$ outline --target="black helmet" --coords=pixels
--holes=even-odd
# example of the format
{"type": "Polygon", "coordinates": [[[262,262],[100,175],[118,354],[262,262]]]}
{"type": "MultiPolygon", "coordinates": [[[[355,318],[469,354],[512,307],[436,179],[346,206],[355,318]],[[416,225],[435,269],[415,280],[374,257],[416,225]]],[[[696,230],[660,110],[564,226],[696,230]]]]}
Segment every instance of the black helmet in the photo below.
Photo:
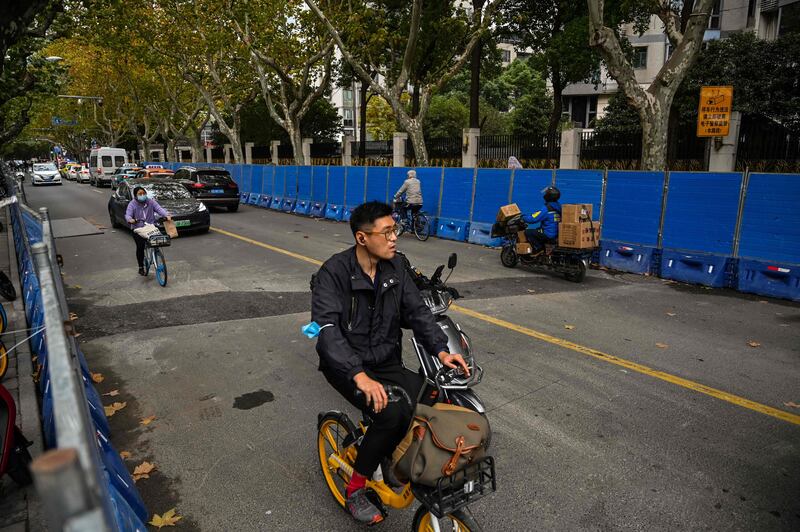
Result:
{"type": "Polygon", "coordinates": [[[553,202],[557,202],[560,198],[560,193],[559,189],[554,186],[549,186],[542,191],[544,201],[548,203],[553,202]]]}

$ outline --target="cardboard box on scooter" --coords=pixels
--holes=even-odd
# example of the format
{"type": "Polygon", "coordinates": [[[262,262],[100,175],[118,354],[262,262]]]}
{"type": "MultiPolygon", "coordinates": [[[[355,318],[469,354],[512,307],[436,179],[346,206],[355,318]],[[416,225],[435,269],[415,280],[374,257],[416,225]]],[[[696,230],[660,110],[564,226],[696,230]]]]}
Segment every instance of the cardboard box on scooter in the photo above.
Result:
{"type": "Polygon", "coordinates": [[[579,223],[563,223],[559,224],[559,230],[558,243],[559,247],[582,249],[593,248],[599,246],[600,234],[600,226],[599,221],[588,221],[579,223]]]}
{"type": "Polygon", "coordinates": [[[590,221],[592,217],[592,204],[562,204],[561,223],[578,223],[590,221]]]}
{"type": "Polygon", "coordinates": [[[516,203],[512,203],[512,204],[501,206],[498,212],[496,219],[497,222],[503,222],[517,215],[522,214],[519,208],[516,203]]]}

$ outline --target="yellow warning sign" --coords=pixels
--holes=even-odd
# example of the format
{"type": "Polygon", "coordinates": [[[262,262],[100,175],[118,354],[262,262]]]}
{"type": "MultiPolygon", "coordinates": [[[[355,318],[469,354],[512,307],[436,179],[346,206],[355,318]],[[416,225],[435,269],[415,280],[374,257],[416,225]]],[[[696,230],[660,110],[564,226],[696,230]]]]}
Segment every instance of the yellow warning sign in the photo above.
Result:
{"type": "Polygon", "coordinates": [[[732,108],[733,86],[705,86],[701,88],[698,113],[697,132],[697,137],[722,137],[728,135],[732,108]]]}

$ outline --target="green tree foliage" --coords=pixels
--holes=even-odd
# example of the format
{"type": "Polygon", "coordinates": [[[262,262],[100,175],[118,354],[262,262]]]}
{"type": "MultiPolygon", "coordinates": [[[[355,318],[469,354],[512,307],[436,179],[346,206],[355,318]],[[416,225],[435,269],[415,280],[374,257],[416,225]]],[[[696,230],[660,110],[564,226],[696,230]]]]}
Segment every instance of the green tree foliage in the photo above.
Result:
{"type": "Polygon", "coordinates": [[[482,89],[487,102],[500,111],[510,111],[509,117],[512,133],[522,135],[539,135],[547,132],[552,109],[552,101],[545,82],[540,72],[533,68],[531,60],[514,60],[514,62],[495,79],[485,83],[482,89]]]}
{"type": "MultiPolygon", "coordinates": [[[[247,105],[241,111],[241,134],[244,142],[253,142],[258,146],[268,146],[271,140],[279,140],[283,143],[288,143],[289,139],[286,130],[277,124],[272,118],[263,99],[258,99],[247,105]]],[[[314,138],[317,142],[329,142],[337,138],[341,130],[341,119],[336,108],[325,98],[315,101],[301,123],[301,128],[305,136],[314,138]]]]}
{"type": "Polygon", "coordinates": [[[463,128],[468,124],[469,116],[469,109],[459,98],[453,95],[436,95],[431,100],[428,117],[425,123],[424,131],[425,137],[429,139],[433,138],[454,137],[461,136],[463,128]]]}

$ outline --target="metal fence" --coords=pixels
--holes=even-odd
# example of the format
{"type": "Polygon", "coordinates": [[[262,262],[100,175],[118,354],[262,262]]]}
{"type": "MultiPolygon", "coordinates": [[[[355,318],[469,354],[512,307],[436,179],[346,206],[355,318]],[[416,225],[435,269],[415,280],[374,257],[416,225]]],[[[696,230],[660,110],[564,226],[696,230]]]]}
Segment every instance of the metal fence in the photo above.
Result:
{"type": "Polygon", "coordinates": [[[738,142],[736,170],[784,172],[800,172],[800,132],[790,130],[779,124],[763,119],[748,116],[744,116],[741,124],[738,142]]]}
{"type": "MultiPolygon", "coordinates": [[[[629,170],[639,168],[642,149],[642,137],[640,133],[634,134],[613,134],[594,131],[588,131],[581,134],[581,146],[580,157],[581,167],[586,169],[595,168],[622,169],[629,170]]],[[[681,126],[670,132],[667,153],[668,169],[673,170],[700,170],[705,167],[707,139],[697,137],[693,126],[681,126]]]]}
{"type": "Polygon", "coordinates": [[[543,168],[557,168],[560,155],[560,136],[556,134],[552,136],[544,135],[531,136],[515,135],[484,135],[479,138],[478,158],[480,166],[487,167],[507,167],[509,157],[516,157],[524,167],[543,168]]]}
{"type": "MultiPolygon", "coordinates": [[[[35,354],[45,443],[49,450],[34,461],[31,468],[50,528],[54,530],[145,530],[148,513],[127,470],[108,439],[110,431],[100,397],[91,382],[91,375],[76,340],[65,295],[56,247],[47,210],[43,208],[38,214],[19,201],[25,193],[12,197],[11,212],[13,233],[28,325],[34,333],[30,338],[31,352],[35,354]]],[[[7,189],[13,194],[18,186],[6,178],[7,189]]]]}

